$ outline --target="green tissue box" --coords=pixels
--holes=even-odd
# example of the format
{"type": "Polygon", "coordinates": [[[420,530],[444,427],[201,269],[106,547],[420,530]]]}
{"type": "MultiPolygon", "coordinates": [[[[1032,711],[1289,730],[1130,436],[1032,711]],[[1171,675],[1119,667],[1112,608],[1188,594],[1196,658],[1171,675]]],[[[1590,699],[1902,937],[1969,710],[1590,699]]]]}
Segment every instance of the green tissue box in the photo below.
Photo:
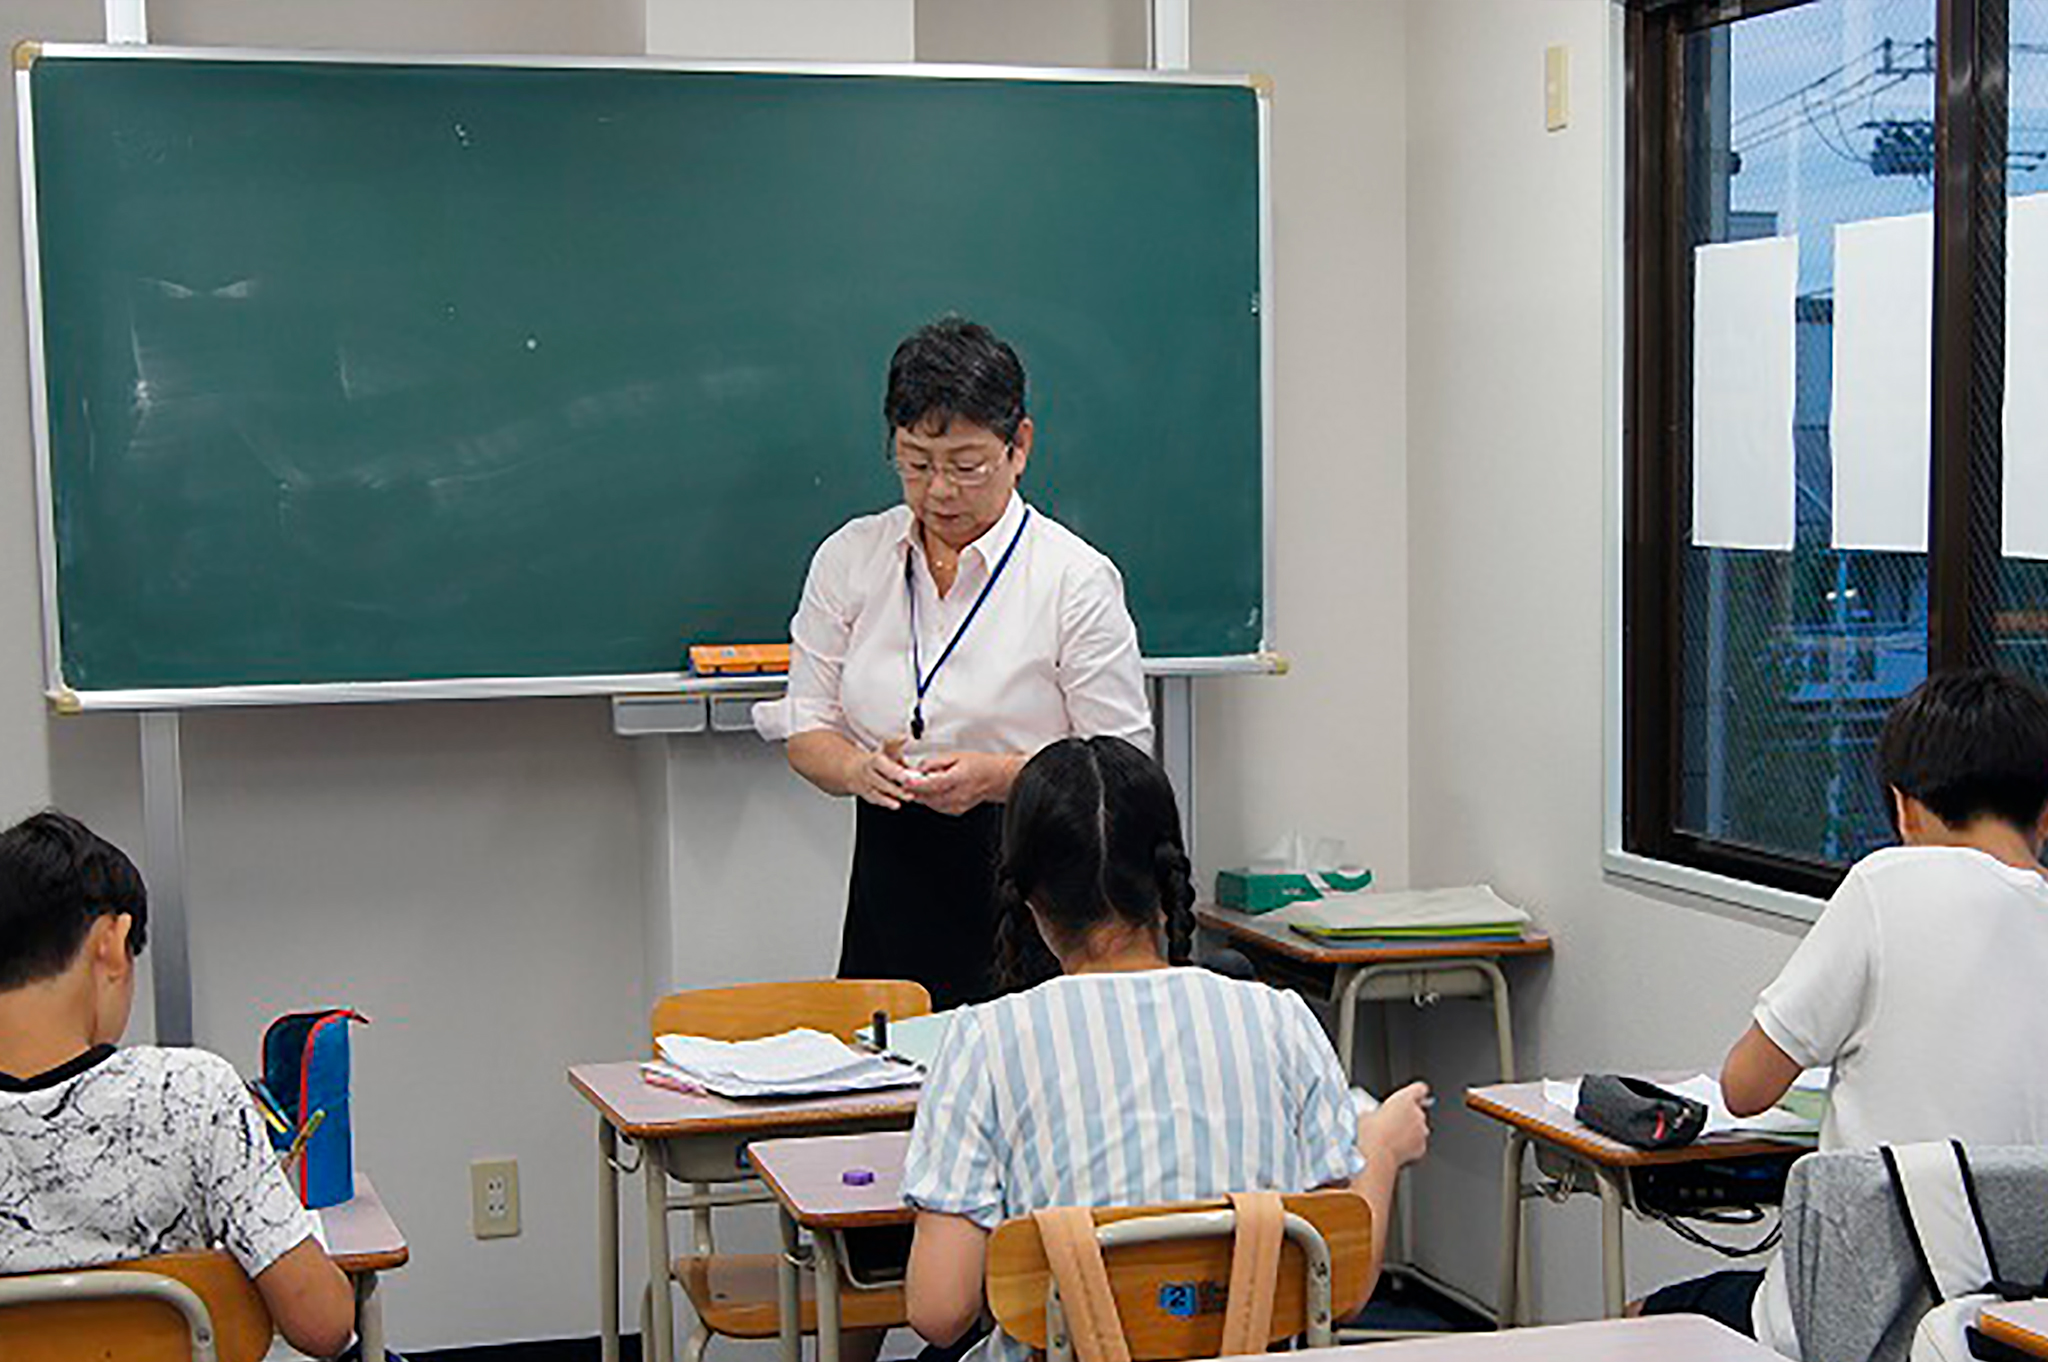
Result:
{"type": "Polygon", "coordinates": [[[1282,872],[1228,869],[1217,872],[1216,897],[1218,904],[1253,914],[1270,912],[1292,903],[1320,899],[1326,890],[1333,892],[1350,892],[1365,888],[1371,881],[1371,871],[1282,872]]]}

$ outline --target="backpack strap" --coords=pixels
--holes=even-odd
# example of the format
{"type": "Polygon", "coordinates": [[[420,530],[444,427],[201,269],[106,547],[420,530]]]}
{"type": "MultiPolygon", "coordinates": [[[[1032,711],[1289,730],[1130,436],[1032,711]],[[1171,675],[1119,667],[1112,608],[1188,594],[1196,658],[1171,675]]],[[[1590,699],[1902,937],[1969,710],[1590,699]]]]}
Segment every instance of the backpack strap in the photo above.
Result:
{"type": "Polygon", "coordinates": [[[1924,1280],[1934,1302],[1939,1304],[1958,1296],[1984,1292],[2000,1280],[1990,1248],[1968,1163],[1960,1141],[1934,1142],[1880,1147],[1900,1213],[1924,1280]]]}
{"type": "Polygon", "coordinates": [[[1280,1194],[1270,1191],[1230,1194],[1229,1199],[1236,1216],[1231,1271],[1220,1355],[1225,1357],[1265,1353],[1270,1337],[1286,1215],[1280,1194]]]}
{"type": "Polygon", "coordinates": [[[1059,1293],[1068,1328],[1081,1362],[1132,1362],[1090,1209],[1078,1207],[1040,1209],[1032,1213],[1059,1293]]]}

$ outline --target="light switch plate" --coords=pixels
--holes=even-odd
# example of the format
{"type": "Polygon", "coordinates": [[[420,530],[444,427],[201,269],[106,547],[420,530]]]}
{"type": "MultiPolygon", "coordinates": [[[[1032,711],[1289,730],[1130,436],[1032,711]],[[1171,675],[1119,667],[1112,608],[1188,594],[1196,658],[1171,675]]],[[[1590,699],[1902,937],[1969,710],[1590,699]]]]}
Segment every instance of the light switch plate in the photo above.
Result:
{"type": "Polygon", "coordinates": [[[1568,128],[1570,116],[1570,91],[1569,48],[1562,45],[1551,45],[1545,52],[1545,100],[1546,130],[1554,132],[1568,128]]]}

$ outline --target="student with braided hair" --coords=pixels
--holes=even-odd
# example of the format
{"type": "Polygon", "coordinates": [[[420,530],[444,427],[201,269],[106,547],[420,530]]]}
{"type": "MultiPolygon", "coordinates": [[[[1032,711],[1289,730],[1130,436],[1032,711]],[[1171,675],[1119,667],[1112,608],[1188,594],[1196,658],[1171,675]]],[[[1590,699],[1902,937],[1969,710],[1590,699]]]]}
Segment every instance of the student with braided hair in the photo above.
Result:
{"type": "MultiPolygon", "coordinates": [[[[1055,741],[1021,768],[1005,812],[996,904],[998,970],[1017,991],[955,1013],[923,1091],[905,1166],[904,1197],[919,1212],[908,1278],[909,1322],[933,1344],[952,1345],[982,1316],[986,1236],[1001,1220],[1051,1206],[1139,1205],[1199,1200],[1247,1190],[1299,1191],[1348,1184],[1368,1201],[1377,1227],[1387,1224],[1397,1172],[1427,1150],[1426,1085],[1413,1083],[1361,1118],[1330,1043],[1300,997],[1190,966],[1194,893],[1173,792],[1159,765],[1122,738],[1096,737],[1055,741]]],[[[997,1331],[981,1352],[1001,1362],[1023,1362],[1028,1349],[997,1331]]]]}

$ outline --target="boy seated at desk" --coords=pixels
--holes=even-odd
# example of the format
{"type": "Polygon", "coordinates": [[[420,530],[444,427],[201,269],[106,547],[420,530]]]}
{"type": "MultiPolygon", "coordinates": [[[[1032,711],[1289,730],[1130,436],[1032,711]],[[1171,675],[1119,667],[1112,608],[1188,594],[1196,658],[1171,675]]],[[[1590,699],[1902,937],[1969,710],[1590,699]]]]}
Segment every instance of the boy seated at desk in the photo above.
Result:
{"type": "Polygon", "coordinates": [[[146,887],[129,857],[69,816],[45,811],[0,834],[0,1275],[87,1267],[160,1254],[225,1247],[253,1280],[278,1328],[293,1346],[319,1357],[333,1356],[347,1347],[353,1332],[353,1291],[314,1237],[315,1224],[282,1173],[252,1098],[227,1060],[197,1049],[114,1046],[127,1025],[147,919],[146,887]]]}
{"type": "MultiPolygon", "coordinates": [[[[1193,893],[1174,795],[1160,766],[1122,738],[1099,737],[1055,742],[1024,765],[1007,803],[998,889],[998,970],[1013,985],[1056,974],[1033,988],[959,1011],[948,1029],[923,1091],[905,1164],[903,1198],[919,1211],[907,1279],[909,1323],[934,1345],[951,1346],[983,1315],[986,1239],[1000,1221],[1046,1207],[1173,1204],[1253,1190],[1298,1191],[1347,1184],[1363,1196],[1373,1213],[1372,1277],[1376,1277],[1398,1169],[1424,1156],[1428,1137],[1425,1084],[1413,1083],[1361,1118],[1330,1042],[1298,996],[1189,966],[1193,893]]],[[[981,1351],[998,1362],[1022,1362],[1029,1350],[999,1330],[981,1351]]]]}
{"type": "MultiPolygon", "coordinates": [[[[2048,827],[2048,697],[2026,679],[1985,669],[1932,676],[1892,709],[1879,739],[1878,762],[1902,845],[1878,850],[1856,864],[1754,1010],[1754,1021],[1728,1054],[1721,1079],[1726,1105],[1739,1116],[1758,1114],[1778,1101],[1805,1067],[1833,1066],[1820,1149],[1841,1150],[1956,1138],[1971,1144],[2048,1144],[2048,1069],[2038,1057],[2048,1023],[2048,883],[2040,858],[2048,827]]],[[[1643,1313],[1706,1313],[1794,1358],[1799,1352],[1782,1265],[1775,1259],[1767,1271],[1723,1272],[1664,1288],[1643,1301],[1643,1313]]]]}

